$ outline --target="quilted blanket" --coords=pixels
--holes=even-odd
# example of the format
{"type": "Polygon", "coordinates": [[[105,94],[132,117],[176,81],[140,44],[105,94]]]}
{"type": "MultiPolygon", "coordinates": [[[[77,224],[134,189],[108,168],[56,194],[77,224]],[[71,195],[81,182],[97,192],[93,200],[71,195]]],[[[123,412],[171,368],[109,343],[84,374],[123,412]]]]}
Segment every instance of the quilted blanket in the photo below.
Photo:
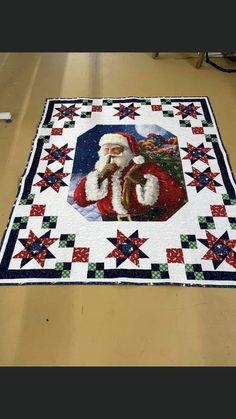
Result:
{"type": "Polygon", "coordinates": [[[35,136],[27,166],[21,180],[17,197],[1,244],[0,259],[0,284],[103,284],[172,285],[232,287],[236,286],[236,191],[235,182],[208,97],[124,97],[120,98],[59,98],[46,100],[44,111],[35,136]]]}

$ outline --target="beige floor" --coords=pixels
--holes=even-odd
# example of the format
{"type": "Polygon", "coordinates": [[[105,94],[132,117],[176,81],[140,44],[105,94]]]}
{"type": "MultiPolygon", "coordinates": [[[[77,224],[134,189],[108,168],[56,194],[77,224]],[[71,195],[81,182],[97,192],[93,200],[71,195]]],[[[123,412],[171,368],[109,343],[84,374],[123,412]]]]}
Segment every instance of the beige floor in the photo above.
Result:
{"type": "MultiPolygon", "coordinates": [[[[22,286],[8,287],[2,286],[0,290],[0,365],[236,365],[236,289],[207,289],[175,287],[101,286],[22,286]]],[[[23,171],[43,108],[46,97],[107,96],[126,96],[203,95],[209,97],[233,168],[236,173],[235,133],[236,129],[236,74],[219,72],[205,63],[200,70],[195,69],[196,53],[161,54],[159,60],[153,60],[150,53],[66,54],[33,53],[5,54],[0,55],[0,111],[10,111],[14,119],[10,125],[0,120],[0,165],[1,169],[0,186],[0,234],[2,235],[15,197],[20,177],[23,171]]]]}

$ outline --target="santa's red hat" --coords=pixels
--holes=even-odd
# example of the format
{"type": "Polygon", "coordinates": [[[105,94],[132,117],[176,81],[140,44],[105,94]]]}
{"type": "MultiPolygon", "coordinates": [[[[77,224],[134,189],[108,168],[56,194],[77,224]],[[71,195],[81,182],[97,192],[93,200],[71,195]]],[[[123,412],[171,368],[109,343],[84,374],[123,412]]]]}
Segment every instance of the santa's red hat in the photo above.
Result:
{"type": "Polygon", "coordinates": [[[140,154],[138,144],[134,136],[130,134],[122,132],[115,132],[117,133],[104,134],[101,138],[99,144],[101,146],[105,144],[108,144],[121,145],[126,148],[129,148],[134,156],[133,159],[134,163],[139,164],[143,164],[145,161],[144,157],[140,154]]]}

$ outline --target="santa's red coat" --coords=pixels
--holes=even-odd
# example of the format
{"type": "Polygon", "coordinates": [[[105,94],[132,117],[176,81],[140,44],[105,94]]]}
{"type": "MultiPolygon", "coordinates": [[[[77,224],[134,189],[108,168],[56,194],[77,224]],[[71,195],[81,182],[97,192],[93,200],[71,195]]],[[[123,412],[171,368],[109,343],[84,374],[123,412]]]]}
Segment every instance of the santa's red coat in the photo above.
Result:
{"type": "MultiPolygon", "coordinates": [[[[161,214],[156,217],[156,220],[166,220],[181,207],[186,196],[185,190],[173,176],[156,164],[150,163],[144,163],[140,168],[138,172],[140,176],[146,176],[148,187],[147,199],[145,201],[145,195],[138,196],[136,185],[132,182],[130,193],[130,204],[127,212],[134,215],[145,214],[146,211],[156,207],[162,210],[161,214]],[[150,201],[154,198],[155,202],[150,201]]],[[[98,186],[94,183],[94,190],[90,194],[91,186],[90,178],[92,173],[93,180],[96,172],[95,170],[85,177],[80,180],[74,192],[74,200],[79,206],[84,207],[96,203],[98,209],[101,215],[111,216],[115,216],[119,213],[124,212],[120,208],[122,208],[121,197],[125,175],[132,167],[135,164],[131,161],[118,177],[117,173],[109,178],[104,188],[105,192],[96,199],[96,191],[98,186]],[[93,196],[93,199],[89,199],[89,196],[93,196]]]]}

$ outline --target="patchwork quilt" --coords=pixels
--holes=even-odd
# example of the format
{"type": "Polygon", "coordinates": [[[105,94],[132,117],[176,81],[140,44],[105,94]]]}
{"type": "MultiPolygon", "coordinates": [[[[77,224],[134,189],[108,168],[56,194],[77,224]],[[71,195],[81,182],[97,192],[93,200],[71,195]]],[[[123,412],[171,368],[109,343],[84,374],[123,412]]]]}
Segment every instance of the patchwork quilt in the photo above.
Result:
{"type": "Polygon", "coordinates": [[[24,284],[117,284],[207,286],[236,287],[236,191],[235,182],[208,97],[124,97],[120,98],[65,98],[47,99],[28,161],[1,245],[0,258],[0,285],[24,284]]]}

